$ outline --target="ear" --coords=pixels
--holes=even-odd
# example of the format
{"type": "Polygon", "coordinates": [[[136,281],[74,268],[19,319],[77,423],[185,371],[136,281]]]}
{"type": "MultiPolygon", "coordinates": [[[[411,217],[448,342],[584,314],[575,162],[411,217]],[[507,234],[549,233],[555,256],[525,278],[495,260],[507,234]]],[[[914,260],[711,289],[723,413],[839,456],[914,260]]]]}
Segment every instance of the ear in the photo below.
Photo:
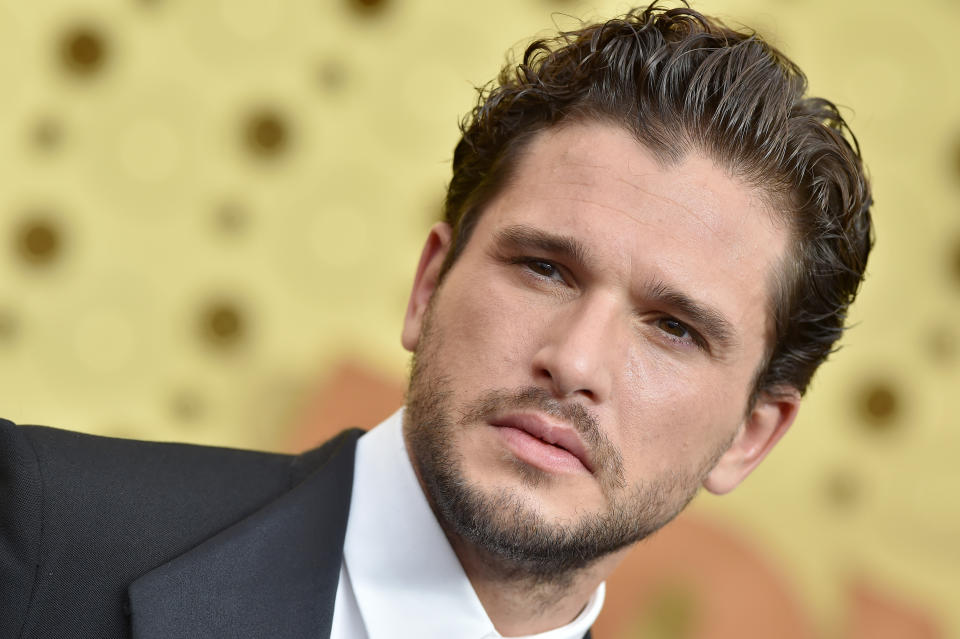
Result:
{"type": "Polygon", "coordinates": [[[704,480],[702,485],[710,492],[716,494],[724,494],[731,491],[752,472],[787,431],[798,413],[800,401],[800,393],[792,387],[777,389],[770,393],[764,393],[759,397],[749,415],[741,426],[730,446],[704,480]]]}
{"type": "Polygon", "coordinates": [[[446,222],[437,222],[431,229],[423,248],[407,307],[401,339],[404,348],[412,352],[418,343],[424,317],[430,301],[438,285],[441,268],[449,250],[452,233],[451,227],[446,222]]]}

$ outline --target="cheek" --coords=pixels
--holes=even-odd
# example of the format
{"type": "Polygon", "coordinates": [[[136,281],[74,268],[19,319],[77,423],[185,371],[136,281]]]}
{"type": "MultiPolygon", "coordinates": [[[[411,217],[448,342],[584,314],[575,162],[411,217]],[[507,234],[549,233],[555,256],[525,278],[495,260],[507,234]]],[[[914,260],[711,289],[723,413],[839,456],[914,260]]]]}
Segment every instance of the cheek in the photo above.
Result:
{"type": "Polygon", "coordinates": [[[745,405],[746,391],[731,382],[733,371],[711,366],[687,366],[665,353],[635,347],[630,350],[622,385],[617,392],[617,421],[621,422],[617,435],[625,461],[633,463],[633,467],[656,473],[672,470],[699,462],[704,450],[711,450],[739,425],[745,405]]]}
{"type": "Polygon", "coordinates": [[[542,322],[528,305],[520,304],[517,300],[490,283],[451,280],[449,288],[442,290],[437,311],[437,319],[444,335],[443,348],[446,358],[445,365],[450,374],[485,389],[495,386],[502,387],[520,384],[519,374],[528,369],[523,363],[529,361],[528,348],[535,342],[533,333],[542,322]]]}
{"type": "Polygon", "coordinates": [[[618,395],[625,400],[620,408],[628,418],[635,418],[642,422],[657,413],[662,421],[681,417],[681,415],[706,414],[705,400],[712,399],[704,395],[710,391],[710,377],[716,373],[701,362],[702,357],[697,353],[686,353],[682,355],[670,353],[659,345],[646,341],[641,340],[625,349],[625,359],[622,365],[622,371],[618,376],[618,395]]]}

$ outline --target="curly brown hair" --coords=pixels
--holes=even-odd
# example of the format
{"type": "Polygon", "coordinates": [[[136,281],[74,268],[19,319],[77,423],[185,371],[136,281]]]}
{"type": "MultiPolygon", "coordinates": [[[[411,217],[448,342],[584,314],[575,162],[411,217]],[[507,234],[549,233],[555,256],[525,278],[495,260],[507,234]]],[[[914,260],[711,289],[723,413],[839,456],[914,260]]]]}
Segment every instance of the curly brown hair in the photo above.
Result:
{"type": "Polygon", "coordinates": [[[862,280],[873,239],[870,212],[871,196],[857,141],[835,105],[826,99],[805,96],[807,80],[798,67],[755,33],[735,30],[688,7],[664,9],[655,2],[645,9],[634,9],[624,16],[530,43],[519,64],[506,64],[496,81],[481,89],[477,106],[462,120],[444,212],[454,234],[443,272],[451,266],[465,246],[486,204],[495,196],[515,166],[519,153],[537,133],[562,121],[599,120],[619,124],[666,166],[678,163],[690,152],[701,152],[738,179],[765,194],[772,207],[792,231],[793,242],[780,270],[770,303],[775,336],[756,375],[751,405],[759,394],[795,389],[804,393],[816,368],[826,359],[843,332],[847,313],[862,280]]]}

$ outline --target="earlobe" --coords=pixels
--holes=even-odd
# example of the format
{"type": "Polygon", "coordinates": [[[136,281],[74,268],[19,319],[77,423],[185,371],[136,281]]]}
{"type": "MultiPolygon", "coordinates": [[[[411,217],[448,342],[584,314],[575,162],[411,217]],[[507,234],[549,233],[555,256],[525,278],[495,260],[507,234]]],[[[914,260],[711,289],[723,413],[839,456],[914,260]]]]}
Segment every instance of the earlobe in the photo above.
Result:
{"type": "Polygon", "coordinates": [[[753,471],[790,427],[798,413],[800,401],[800,394],[795,388],[779,389],[774,393],[762,394],[737,433],[733,442],[704,480],[703,485],[707,490],[715,494],[724,494],[731,491],[753,471]]]}
{"type": "Polygon", "coordinates": [[[450,247],[452,232],[451,228],[446,222],[438,222],[431,228],[422,251],[409,299],[401,337],[404,348],[412,352],[418,343],[424,317],[432,297],[438,286],[442,266],[450,247]]]}

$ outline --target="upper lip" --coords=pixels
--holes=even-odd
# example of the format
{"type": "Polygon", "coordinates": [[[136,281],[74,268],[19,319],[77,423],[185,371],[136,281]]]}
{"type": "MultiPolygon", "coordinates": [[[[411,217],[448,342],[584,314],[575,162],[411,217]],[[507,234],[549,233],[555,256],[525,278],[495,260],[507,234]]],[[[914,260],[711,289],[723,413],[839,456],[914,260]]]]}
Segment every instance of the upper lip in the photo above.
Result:
{"type": "Polygon", "coordinates": [[[583,465],[592,473],[593,469],[586,447],[577,432],[570,425],[552,420],[539,414],[523,412],[524,413],[513,413],[500,416],[490,421],[493,426],[502,427],[510,427],[525,431],[530,435],[566,450],[578,458],[583,465]]]}

